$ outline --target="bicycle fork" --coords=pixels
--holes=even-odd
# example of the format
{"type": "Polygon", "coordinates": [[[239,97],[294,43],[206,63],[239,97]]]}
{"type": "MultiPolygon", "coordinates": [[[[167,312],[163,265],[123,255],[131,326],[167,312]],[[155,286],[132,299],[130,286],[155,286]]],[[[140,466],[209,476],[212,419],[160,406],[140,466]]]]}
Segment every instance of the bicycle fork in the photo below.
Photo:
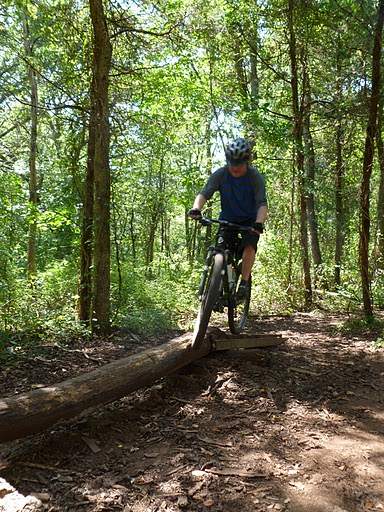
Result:
{"type": "Polygon", "coordinates": [[[198,289],[198,297],[201,302],[203,292],[204,290],[205,283],[208,276],[208,272],[210,268],[210,265],[212,261],[212,258],[214,254],[214,247],[212,246],[208,248],[208,250],[204,268],[201,277],[198,289]]]}
{"type": "Polygon", "coordinates": [[[228,257],[228,250],[222,251],[217,249],[214,245],[208,248],[208,250],[204,268],[201,276],[199,285],[198,290],[198,297],[200,301],[203,294],[206,281],[214,256],[219,253],[223,254],[224,260],[223,267],[221,271],[222,278],[220,286],[220,295],[223,289],[223,283],[225,279],[228,257]]]}

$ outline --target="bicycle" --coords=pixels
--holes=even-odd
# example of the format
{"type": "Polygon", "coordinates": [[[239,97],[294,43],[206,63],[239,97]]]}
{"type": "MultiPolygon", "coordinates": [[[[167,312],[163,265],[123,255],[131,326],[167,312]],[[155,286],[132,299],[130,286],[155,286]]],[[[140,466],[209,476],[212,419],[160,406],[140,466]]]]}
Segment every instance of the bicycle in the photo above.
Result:
{"type": "Polygon", "coordinates": [[[241,278],[241,241],[238,236],[240,231],[250,231],[255,229],[251,226],[243,226],[223,220],[213,219],[203,217],[199,220],[202,225],[206,226],[216,223],[227,229],[234,231],[235,241],[233,245],[225,241],[225,236],[219,244],[220,229],[216,236],[216,244],[208,248],[205,267],[202,274],[199,286],[199,294],[200,306],[192,339],[192,348],[198,348],[204,339],[210,318],[213,310],[223,311],[226,306],[229,328],[233,334],[239,334],[244,328],[248,317],[251,293],[251,286],[242,299],[238,299],[237,293],[241,278]]]}

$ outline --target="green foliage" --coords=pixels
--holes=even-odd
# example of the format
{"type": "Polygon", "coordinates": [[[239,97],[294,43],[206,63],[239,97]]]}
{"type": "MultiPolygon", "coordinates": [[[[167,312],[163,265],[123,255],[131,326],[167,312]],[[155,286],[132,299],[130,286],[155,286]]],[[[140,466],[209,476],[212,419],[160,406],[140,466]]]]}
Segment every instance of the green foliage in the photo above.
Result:
{"type": "Polygon", "coordinates": [[[130,263],[125,264],[122,269],[122,286],[120,298],[118,295],[118,290],[114,288],[114,299],[118,312],[117,316],[114,321],[117,325],[121,325],[139,333],[160,333],[171,328],[187,328],[191,326],[191,322],[197,307],[197,286],[199,275],[199,270],[191,271],[184,258],[176,255],[172,262],[164,258],[150,268],[142,266],[137,268],[130,263]]]}
{"type": "Polygon", "coordinates": [[[384,327],[384,320],[375,317],[367,318],[357,317],[353,317],[341,323],[335,328],[335,332],[342,334],[352,335],[367,334],[372,334],[382,332],[384,327]]]}
{"type": "Polygon", "coordinates": [[[373,345],[375,349],[384,349],[384,336],[382,335],[381,334],[373,343],[373,345]]]}
{"type": "Polygon", "coordinates": [[[378,268],[375,273],[372,280],[372,292],[375,303],[380,310],[384,309],[384,269],[378,268]]]}
{"type": "Polygon", "coordinates": [[[77,284],[76,269],[66,260],[55,263],[44,272],[40,273],[32,286],[21,278],[13,282],[11,292],[1,318],[2,324],[3,339],[8,339],[12,341],[19,340],[23,343],[34,343],[39,340],[44,339],[66,340],[79,336],[85,336],[89,334],[87,330],[76,318],[76,305],[77,299],[76,290],[77,284]]]}
{"type": "Polygon", "coordinates": [[[294,285],[289,286],[286,263],[289,253],[289,249],[288,240],[281,237],[275,237],[273,233],[267,232],[261,238],[259,243],[257,259],[252,274],[253,283],[252,300],[259,313],[267,312],[276,313],[292,313],[294,302],[299,303],[301,299],[302,291],[294,285]]]}
{"type": "MultiPolygon", "coordinates": [[[[255,163],[266,177],[271,211],[266,233],[262,237],[253,276],[253,309],[259,313],[290,312],[301,308],[304,300],[297,189],[299,177],[293,166],[292,113],[286,8],[280,0],[263,2],[208,0],[161,0],[157,2],[105,3],[113,48],[113,65],[110,78],[111,165],[112,183],[112,316],[115,323],[139,332],[156,332],[173,327],[190,327],[196,307],[196,288],[205,245],[205,233],[184,217],[211,171],[223,164],[223,143],[233,136],[250,135],[255,143],[255,163]],[[121,290],[117,273],[121,265],[121,290]]],[[[2,78],[0,124],[0,324],[0,352],[13,340],[34,340],[49,337],[69,338],[88,334],[76,319],[79,245],[86,164],[92,58],[92,43],[88,3],[81,0],[29,2],[7,0],[0,11],[0,70],[2,78]],[[29,63],[37,73],[39,103],[37,144],[38,206],[33,211],[28,204],[29,190],[30,110],[29,63]],[[38,220],[37,274],[32,288],[26,278],[28,225],[32,218],[38,220]],[[34,45],[31,60],[25,59],[23,22],[26,18],[34,45]]],[[[362,299],[358,266],[359,194],[371,62],[372,36],[370,31],[375,15],[375,4],[340,0],[336,10],[332,2],[296,3],[295,20],[298,48],[307,57],[311,87],[312,129],[317,173],[313,187],[323,261],[318,277],[315,305],[327,310],[356,311],[362,299]],[[342,121],[343,206],[344,239],[340,287],[334,287],[336,127],[338,118],[342,121]]],[[[384,274],[377,257],[372,257],[372,293],[376,305],[384,308],[384,274]]],[[[377,224],[379,169],[375,163],[372,184],[372,225],[377,224]]],[[[219,205],[216,197],[212,203],[215,216],[219,205]]],[[[298,58],[300,81],[303,63],[298,58]]],[[[372,250],[376,235],[372,229],[372,250]]]]}

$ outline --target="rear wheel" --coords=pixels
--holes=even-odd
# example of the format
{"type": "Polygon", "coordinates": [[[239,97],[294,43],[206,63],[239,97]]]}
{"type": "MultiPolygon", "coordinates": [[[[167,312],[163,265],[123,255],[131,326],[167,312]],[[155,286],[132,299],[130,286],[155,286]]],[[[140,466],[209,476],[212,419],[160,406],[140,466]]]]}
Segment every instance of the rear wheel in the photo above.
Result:
{"type": "Polygon", "coordinates": [[[232,293],[229,299],[228,310],[228,322],[231,333],[236,334],[241,333],[244,328],[248,318],[250,304],[251,292],[251,280],[249,281],[250,285],[246,294],[242,299],[237,299],[237,291],[241,281],[241,275],[239,272],[237,275],[236,284],[232,293]]]}
{"type": "Polygon", "coordinates": [[[224,255],[220,253],[214,255],[202,290],[202,294],[201,303],[197,319],[196,319],[194,331],[192,339],[192,348],[198,348],[201,344],[204,338],[208,325],[213,308],[219,296],[222,277],[222,271],[224,263],[224,255]]]}

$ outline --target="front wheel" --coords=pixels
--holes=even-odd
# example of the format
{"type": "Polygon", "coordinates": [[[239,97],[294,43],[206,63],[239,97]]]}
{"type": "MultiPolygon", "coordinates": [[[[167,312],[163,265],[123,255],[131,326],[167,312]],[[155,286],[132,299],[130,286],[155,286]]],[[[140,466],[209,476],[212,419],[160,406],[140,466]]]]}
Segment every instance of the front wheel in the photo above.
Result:
{"type": "Polygon", "coordinates": [[[250,285],[246,294],[242,299],[237,299],[237,291],[241,281],[241,275],[242,274],[238,273],[235,287],[229,299],[228,310],[228,322],[231,333],[236,334],[240,334],[244,328],[248,318],[250,304],[251,292],[251,279],[250,281],[250,285]]]}
{"type": "Polygon", "coordinates": [[[224,254],[218,253],[213,256],[211,265],[203,287],[202,294],[201,303],[197,319],[196,319],[194,331],[192,339],[192,348],[197,349],[201,344],[204,338],[208,325],[213,308],[219,296],[222,277],[222,272],[224,265],[224,254]]]}

